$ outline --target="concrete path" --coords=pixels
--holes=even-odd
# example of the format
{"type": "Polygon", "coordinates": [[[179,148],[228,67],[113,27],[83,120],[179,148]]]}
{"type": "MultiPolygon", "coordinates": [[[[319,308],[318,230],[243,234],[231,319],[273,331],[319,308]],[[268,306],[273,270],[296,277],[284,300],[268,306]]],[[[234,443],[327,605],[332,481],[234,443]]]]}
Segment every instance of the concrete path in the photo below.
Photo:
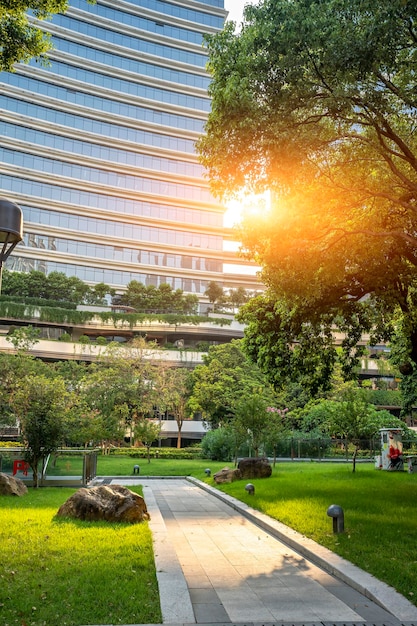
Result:
{"type": "Polygon", "coordinates": [[[203,624],[211,626],[221,624],[271,625],[354,625],[417,626],[417,608],[391,588],[332,553],[281,524],[199,481],[188,478],[120,478],[96,479],[93,484],[122,484],[128,486],[141,483],[151,520],[158,580],[164,624],[178,625],[203,624]]]}

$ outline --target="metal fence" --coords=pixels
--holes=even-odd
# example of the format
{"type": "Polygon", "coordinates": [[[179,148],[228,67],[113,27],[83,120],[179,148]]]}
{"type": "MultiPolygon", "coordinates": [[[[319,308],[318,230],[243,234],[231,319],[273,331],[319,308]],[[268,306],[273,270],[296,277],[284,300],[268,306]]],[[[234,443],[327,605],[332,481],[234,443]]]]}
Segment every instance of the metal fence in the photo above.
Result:
{"type": "MultiPolygon", "coordinates": [[[[262,453],[270,458],[300,460],[323,460],[327,459],[345,461],[353,458],[352,457],[357,447],[357,459],[372,460],[381,453],[381,442],[380,437],[350,441],[343,439],[319,438],[304,438],[292,437],[279,440],[275,446],[265,446],[262,453]]],[[[403,440],[403,455],[417,454],[417,441],[403,440]]],[[[244,456],[252,456],[252,452],[248,446],[244,446],[239,450],[239,455],[244,456]]]]}

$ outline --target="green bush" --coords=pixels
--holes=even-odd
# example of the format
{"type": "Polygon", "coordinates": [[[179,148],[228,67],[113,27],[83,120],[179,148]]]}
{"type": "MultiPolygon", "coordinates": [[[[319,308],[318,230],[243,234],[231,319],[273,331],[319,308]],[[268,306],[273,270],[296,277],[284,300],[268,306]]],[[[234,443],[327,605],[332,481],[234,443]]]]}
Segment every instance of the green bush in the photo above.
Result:
{"type": "Polygon", "coordinates": [[[68,342],[72,341],[71,335],[69,333],[65,332],[64,332],[60,335],[59,340],[59,341],[64,342],[68,342]]]}
{"type": "Polygon", "coordinates": [[[201,341],[196,344],[196,348],[198,351],[207,352],[208,352],[210,345],[211,344],[207,341],[201,341]]]}
{"type": "Polygon", "coordinates": [[[231,430],[224,428],[219,428],[207,432],[202,441],[202,452],[204,457],[212,460],[225,461],[231,461],[233,458],[235,443],[231,430]]]}
{"type": "Polygon", "coordinates": [[[96,343],[99,345],[103,345],[101,346],[107,345],[107,340],[106,338],[102,336],[98,336],[96,340],[96,343]]]}
{"type": "Polygon", "coordinates": [[[81,335],[79,338],[78,342],[82,344],[90,344],[91,342],[90,338],[89,337],[85,335],[81,335]]]}

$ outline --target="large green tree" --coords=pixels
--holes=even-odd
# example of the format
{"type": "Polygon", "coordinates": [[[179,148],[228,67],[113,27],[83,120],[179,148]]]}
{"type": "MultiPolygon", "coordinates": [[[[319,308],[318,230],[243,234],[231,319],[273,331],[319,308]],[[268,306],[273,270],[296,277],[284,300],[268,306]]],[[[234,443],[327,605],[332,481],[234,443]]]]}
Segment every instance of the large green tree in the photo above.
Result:
{"type": "Polygon", "coordinates": [[[276,384],[282,384],[281,366],[293,379],[302,376],[306,385],[310,379],[315,390],[326,386],[335,356],[331,331],[336,325],[347,334],[343,365],[347,374],[355,360],[354,346],[361,332],[375,329],[375,338],[389,339],[395,330],[402,338],[400,370],[409,377],[417,370],[417,149],[416,120],[417,4],[406,0],[261,0],[257,6],[247,6],[242,31],[236,35],[231,24],[223,32],[206,38],[210,57],[212,109],[199,150],[216,194],[229,197],[241,190],[271,191],[272,203],[270,212],[244,224],[241,234],[246,253],[263,267],[262,278],[269,291],[242,313],[242,320],[248,323],[247,347],[252,358],[269,373],[276,384]],[[323,357],[319,373],[311,377],[312,364],[319,349],[323,357]],[[303,359],[290,346],[299,346],[303,359]]]}

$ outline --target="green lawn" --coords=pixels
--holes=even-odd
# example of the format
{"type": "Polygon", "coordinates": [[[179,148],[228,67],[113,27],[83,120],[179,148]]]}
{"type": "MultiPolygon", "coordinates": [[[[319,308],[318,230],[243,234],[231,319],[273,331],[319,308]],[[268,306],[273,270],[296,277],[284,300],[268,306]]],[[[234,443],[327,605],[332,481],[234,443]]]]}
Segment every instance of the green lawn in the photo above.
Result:
{"type": "MultiPolygon", "coordinates": [[[[132,476],[134,465],[138,464],[140,468],[140,476],[150,476],[191,475],[201,479],[205,478],[205,469],[210,468],[213,473],[225,466],[225,462],[215,462],[205,459],[186,460],[178,459],[151,459],[149,463],[146,459],[135,459],[128,456],[116,456],[114,455],[104,456],[99,455],[97,465],[97,476],[132,476]]],[[[69,475],[82,475],[82,460],[81,456],[69,456],[59,456],[56,460],[55,465],[52,460],[48,467],[47,474],[60,476],[69,475]]]]}
{"type": "MultiPolygon", "coordinates": [[[[56,520],[54,516],[58,508],[74,490],[63,488],[42,488],[21,498],[0,497],[0,537],[2,548],[0,598],[0,623],[5,626],[59,626],[84,624],[135,623],[157,623],[161,621],[158,601],[150,532],[147,523],[131,526],[56,520]]],[[[412,602],[417,605],[417,553],[416,530],[417,474],[398,473],[375,470],[372,464],[359,464],[354,475],[350,464],[332,463],[289,462],[277,464],[270,478],[250,480],[255,486],[255,496],[249,496],[244,489],[247,480],[216,487],[268,514],[332,550],[395,588],[412,602]],[[326,514],[329,504],[341,504],[345,514],[345,534],[333,535],[332,520],[326,514]]],[[[209,468],[213,474],[227,464],[202,460],[180,460],[156,459],[149,462],[140,460],[141,475],[192,475],[215,487],[213,479],[206,476],[205,469],[209,468]]],[[[98,475],[130,476],[136,461],[128,457],[99,457],[98,475]]],[[[69,463],[64,457],[56,465],[69,463]]]]}
{"type": "Polygon", "coordinates": [[[73,489],[48,487],[36,490],[30,489],[28,494],[20,498],[9,496],[0,498],[0,535],[1,549],[0,572],[0,623],[4,626],[77,626],[81,624],[98,624],[161,623],[161,617],[150,530],[147,522],[135,525],[119,524],[112,525],[104,522],[87,522],[54,518],[59,506],[73,493],[73,489]]]}

